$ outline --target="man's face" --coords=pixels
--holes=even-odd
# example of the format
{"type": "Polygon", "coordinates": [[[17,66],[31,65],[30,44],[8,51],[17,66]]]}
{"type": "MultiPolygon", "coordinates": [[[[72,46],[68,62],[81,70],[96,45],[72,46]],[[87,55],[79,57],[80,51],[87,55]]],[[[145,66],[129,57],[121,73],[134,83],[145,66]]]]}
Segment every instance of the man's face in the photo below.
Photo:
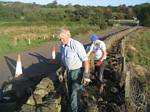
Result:
{"type": "Polygon", "coordinates": [[[60,33],[59,37],[59,41],[60,40],[63,45],[64,43],[64,45],[68,43],[69,37],[64,33],[60,33]]]}

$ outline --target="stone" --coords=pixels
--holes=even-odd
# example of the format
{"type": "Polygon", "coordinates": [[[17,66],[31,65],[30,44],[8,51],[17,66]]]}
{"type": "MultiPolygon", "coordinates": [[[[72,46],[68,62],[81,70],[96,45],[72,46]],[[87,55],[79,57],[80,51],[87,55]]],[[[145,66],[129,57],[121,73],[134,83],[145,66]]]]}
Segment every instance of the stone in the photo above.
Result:
{"type": "Polygon", "coordinates": [[[43,98],[39,95],[34,94],[30,96],[27,101],[26,104],[32,105],[36,105],[41,104],[43,103],[42,99],[43,98]]]}
{"type": "Polygon", "coordinates": [[[47,95],[48,95],[49,91],[45,89],[36,89],[34,92],[34,94],[36,94],[42,97],[42,98],[47,95]]]}
{"type": "Polygon", "coordinates": [[[118,93],[118,89],[115,87],[111,87],[111,92],[114,93],[118,93]]]}
{"type": "Polygon", "coordinates": [[[5,92],[12,91],[13,85],[14,84],[8,83],[4,85],[2,92],[4,93],[5,92]]]}
{"type": "Polygon", "coordinates": [[[38,88],[43,89],[45,89],[50,92],[53,91],[54,91],[55,87],[54,89],[54,85],[52,81],[53,80],[51,80],[48,78],[43,78],[40,82],[36,87],[36,88],[40,89],[38,88]]]}

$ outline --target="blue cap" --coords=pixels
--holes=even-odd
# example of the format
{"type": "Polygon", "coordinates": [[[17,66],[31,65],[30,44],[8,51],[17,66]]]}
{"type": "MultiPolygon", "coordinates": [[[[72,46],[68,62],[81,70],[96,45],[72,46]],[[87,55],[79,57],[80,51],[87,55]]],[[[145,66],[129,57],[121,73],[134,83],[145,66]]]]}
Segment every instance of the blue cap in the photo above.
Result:
{"type": "Polygon", "coordinates": [[[97,39],[97,35],[94,34],[90,36],[90,40],[92,41],[96,41],[97,39]]]}

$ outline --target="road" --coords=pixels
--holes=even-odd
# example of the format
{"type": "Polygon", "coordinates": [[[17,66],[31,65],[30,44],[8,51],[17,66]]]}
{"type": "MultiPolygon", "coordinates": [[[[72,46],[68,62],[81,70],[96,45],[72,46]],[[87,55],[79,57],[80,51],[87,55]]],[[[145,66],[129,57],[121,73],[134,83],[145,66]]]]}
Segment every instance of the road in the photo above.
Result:
{"type": "MultiPolygon", "coordinates": [[[[58,69],[59,65],[60,64],[52,64],[48,63],[51,58],[51,50],[53,45],[45,45],[43,46],[38,48],[34,48],[31,50],[23,52],[20,53],[21,57],[21,59],[23,70],[23,75],[27,76],[31,77],[29,76],[43,75],[47,75],[54,76],[57,69],[58,69]]],[[[2,86],[3,82],[7,80],[15,75],[15,71],[16,61],[17,54],[15,54],[13,55],[0,57],[0,87],[2,86]]],[[[89,43],[90,42],[88,37],[86,36],[76,40],[78,40],[81,41],[84,45],[89,43]]],[[[112,31],[107,32],[103,32],[101,35],[105,36],[115,31],[119,31],[121,29],[112,29],[112,31]]],[[[56,46],[56,50],[59,56],[59,49],[58,51],[59,42],[56,46]]],[[[60,62],[59,60],[58,62],[60,62]]]]}

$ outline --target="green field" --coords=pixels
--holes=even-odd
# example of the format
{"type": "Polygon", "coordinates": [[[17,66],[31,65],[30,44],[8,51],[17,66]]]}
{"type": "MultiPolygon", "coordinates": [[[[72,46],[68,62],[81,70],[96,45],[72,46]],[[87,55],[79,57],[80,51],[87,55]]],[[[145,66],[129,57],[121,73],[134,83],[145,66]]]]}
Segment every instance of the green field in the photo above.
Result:
{"type": "MultiPolygon", "coordinates": [[[[41,24],[31,23],[29,26],[29,23],[25,24],[27,23],[15,22],[10,22],[10,24],[9,26],[9,22],[1,22],[2,25],[0,27],[0,54],[1,56],[24,51],[27,50],[47,44],[55,43],[58,42],[54,35],[56,31],[59,27],[66,26],[71,30],[72,37],[76,38],[80,38],[84,35],[90,35],[94,33],[100,34],[100,33],[104,31],[108,31],[112,29],[112,27],[106,27],[108,28],[104,30],[100,30],[99,27],[95,26],[91,26],[87,24],[87,25],[80,22],[70,22],[67,24],[63,23],[59,25],[53,25],[54,23],[50,25],[51,24],[46,25],[45,23],[41,24]]],[[[116,28],[115,26],[114,28],[116,28]]]]}

